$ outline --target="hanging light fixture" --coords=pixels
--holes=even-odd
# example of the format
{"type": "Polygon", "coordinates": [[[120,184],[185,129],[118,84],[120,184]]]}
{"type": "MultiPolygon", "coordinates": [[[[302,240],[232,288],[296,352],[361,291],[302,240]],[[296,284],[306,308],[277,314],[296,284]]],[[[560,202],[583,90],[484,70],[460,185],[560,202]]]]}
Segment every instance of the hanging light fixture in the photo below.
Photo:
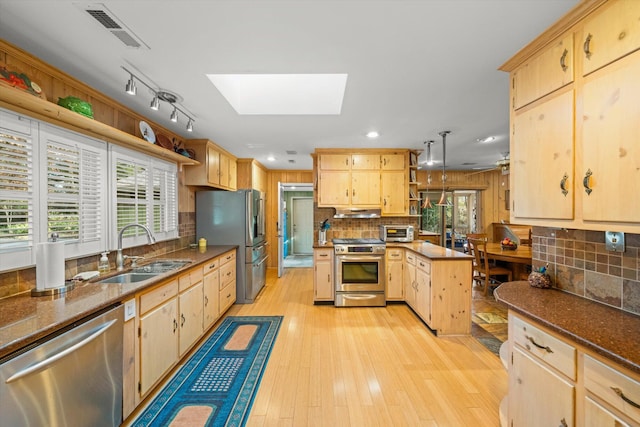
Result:
{"type": "Polygon", "coordinates": [[[178,122],[178,112],[182,113],[187,119],[186,131],[193,132],[193,128],[194,118],[182,109],[177,103],[181,101],[181,97],[174,93],[160,89],[155,89],[137,76],[126,68],[122,66],[120,67],[128,73],[129,73],[130,77],[126,84],[126,93],[133,95],[137,95],[136,80],[142,84],[150,90],[153,96],[149,106],[153,111],[158,111],[160,107],[160,100],[168,103],[174,108],[169,118],[173,122],[178,122]]]}
{"type": "Polygon", "coordinates": [[[426,163],[428,166],[432,166],[433,164],[433,158],[432,153],[431,146],[434,142],[433,140],[429,140],[431,141],[426,142],[427,146],[427,158],[426,163]]]}
{"type": "Polygon", "coordinates": [[[442,180],[442,191],[440,199],[437,204],[439,206],[447,206],[448,203],[445,191],[446,173],[445,174],[446,162],[446,137],[451,131],[443,131],[438,134],[442,136],[443,154],[442,180]]]}
{"type": "Polygon", "coordinates": [[[423,203],[422,208],[425,209],[429,209],[433,208],[433,205],[430,199],[429,194],[429,187],[431,183],[431,176],[430,171],[428,171],[427,180],[427,185],[426,198],[423,203]]]}
{"type": "Polygon", "coordinates": [[[135,83],[133,74],[130,74],[130,79],[127,81],[125,89],[126,93],[132,95],[136,95],[137,91],[136,85],[135,83]]]}

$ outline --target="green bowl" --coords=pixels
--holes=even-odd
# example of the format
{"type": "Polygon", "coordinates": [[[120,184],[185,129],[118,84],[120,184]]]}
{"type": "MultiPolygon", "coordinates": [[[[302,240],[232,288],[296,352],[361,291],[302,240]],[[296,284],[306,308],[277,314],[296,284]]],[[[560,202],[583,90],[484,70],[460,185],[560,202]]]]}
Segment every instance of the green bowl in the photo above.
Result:
{"type": "Polygon", "coordinates": [[[91,104],[85,101],[73,96],[69,96],[64,98],[59,98],[59,99],[57,104],[65,108],[85,116],[92,119],[94,118],[91,104]]]}

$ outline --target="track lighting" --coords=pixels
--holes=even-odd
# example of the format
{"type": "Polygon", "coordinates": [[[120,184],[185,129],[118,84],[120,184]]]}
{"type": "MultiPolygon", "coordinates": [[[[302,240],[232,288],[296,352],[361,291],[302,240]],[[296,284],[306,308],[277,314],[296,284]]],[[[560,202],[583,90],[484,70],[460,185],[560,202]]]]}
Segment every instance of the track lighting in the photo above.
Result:
{"type": "Polygon", "coordinates": [[[159,99],[157,95],[152,99],[150,106],[151,109],[155,111],[158,111],[159,109],[159,99]]]}
{"type": "Polygon", "coordinates": [[[159,89],[155,89],[126,68],[122,66],[120,67],[128,73],[129,73],[130,77],[126,84],[125,90],[127,94],[136,95],[137,91],[135,79],[136,80],[145,86],[152,92],[153,96],[149,106],[153,111],[158,111],[160,107],[160,100],[169,103],[173,108],[170,116],[170,120],[175,123],[178,122],[178,112],[182,113],[187,119],[186,131],[193,132],[193,128],[194,118],[183,110],[177,103],[181,101],[181,97],[171,92],[159,89]]]}
{"type": "Polygon", "coordinates": [[[130,79],[127,81],[125,89],[126,93],[132,95],[136,95],[137,91],[136,85],[135,83],[133,74],[130,74],[130,79]]]}

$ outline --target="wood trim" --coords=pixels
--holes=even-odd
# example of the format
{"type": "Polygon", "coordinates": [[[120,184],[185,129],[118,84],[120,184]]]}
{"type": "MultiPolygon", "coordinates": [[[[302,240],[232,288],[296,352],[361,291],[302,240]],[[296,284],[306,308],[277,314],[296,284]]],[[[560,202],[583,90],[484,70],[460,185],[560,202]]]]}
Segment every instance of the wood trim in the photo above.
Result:
{"type": "Polygon", "coordinates": [[[506,62],[497,69],[502,71],[511,72],[550,43],[555,39],[572,28],[589,14],[609,0],[584,0],[577,5],[548,28],[540,35],[520,50],[506,62]]]}

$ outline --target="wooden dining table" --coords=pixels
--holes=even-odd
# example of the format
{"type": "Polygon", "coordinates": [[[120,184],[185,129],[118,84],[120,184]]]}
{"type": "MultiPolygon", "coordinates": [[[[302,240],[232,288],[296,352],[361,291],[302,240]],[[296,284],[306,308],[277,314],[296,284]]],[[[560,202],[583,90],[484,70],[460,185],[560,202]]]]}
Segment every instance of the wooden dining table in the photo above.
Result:
{"type": "MultiPolygon", "coordinates": [[[[513,275],[513,280],[522,280],[527,278],[528,274],[527,267],[532,265],[532,246],[520,245],[514,250],[503,249],[500,243],[486,243],[486,253],[489,259],[499,261],[505,262],[512,271],[513,275]]],[[[479,247],[481,252],[485,248],[479,247]]]]}

